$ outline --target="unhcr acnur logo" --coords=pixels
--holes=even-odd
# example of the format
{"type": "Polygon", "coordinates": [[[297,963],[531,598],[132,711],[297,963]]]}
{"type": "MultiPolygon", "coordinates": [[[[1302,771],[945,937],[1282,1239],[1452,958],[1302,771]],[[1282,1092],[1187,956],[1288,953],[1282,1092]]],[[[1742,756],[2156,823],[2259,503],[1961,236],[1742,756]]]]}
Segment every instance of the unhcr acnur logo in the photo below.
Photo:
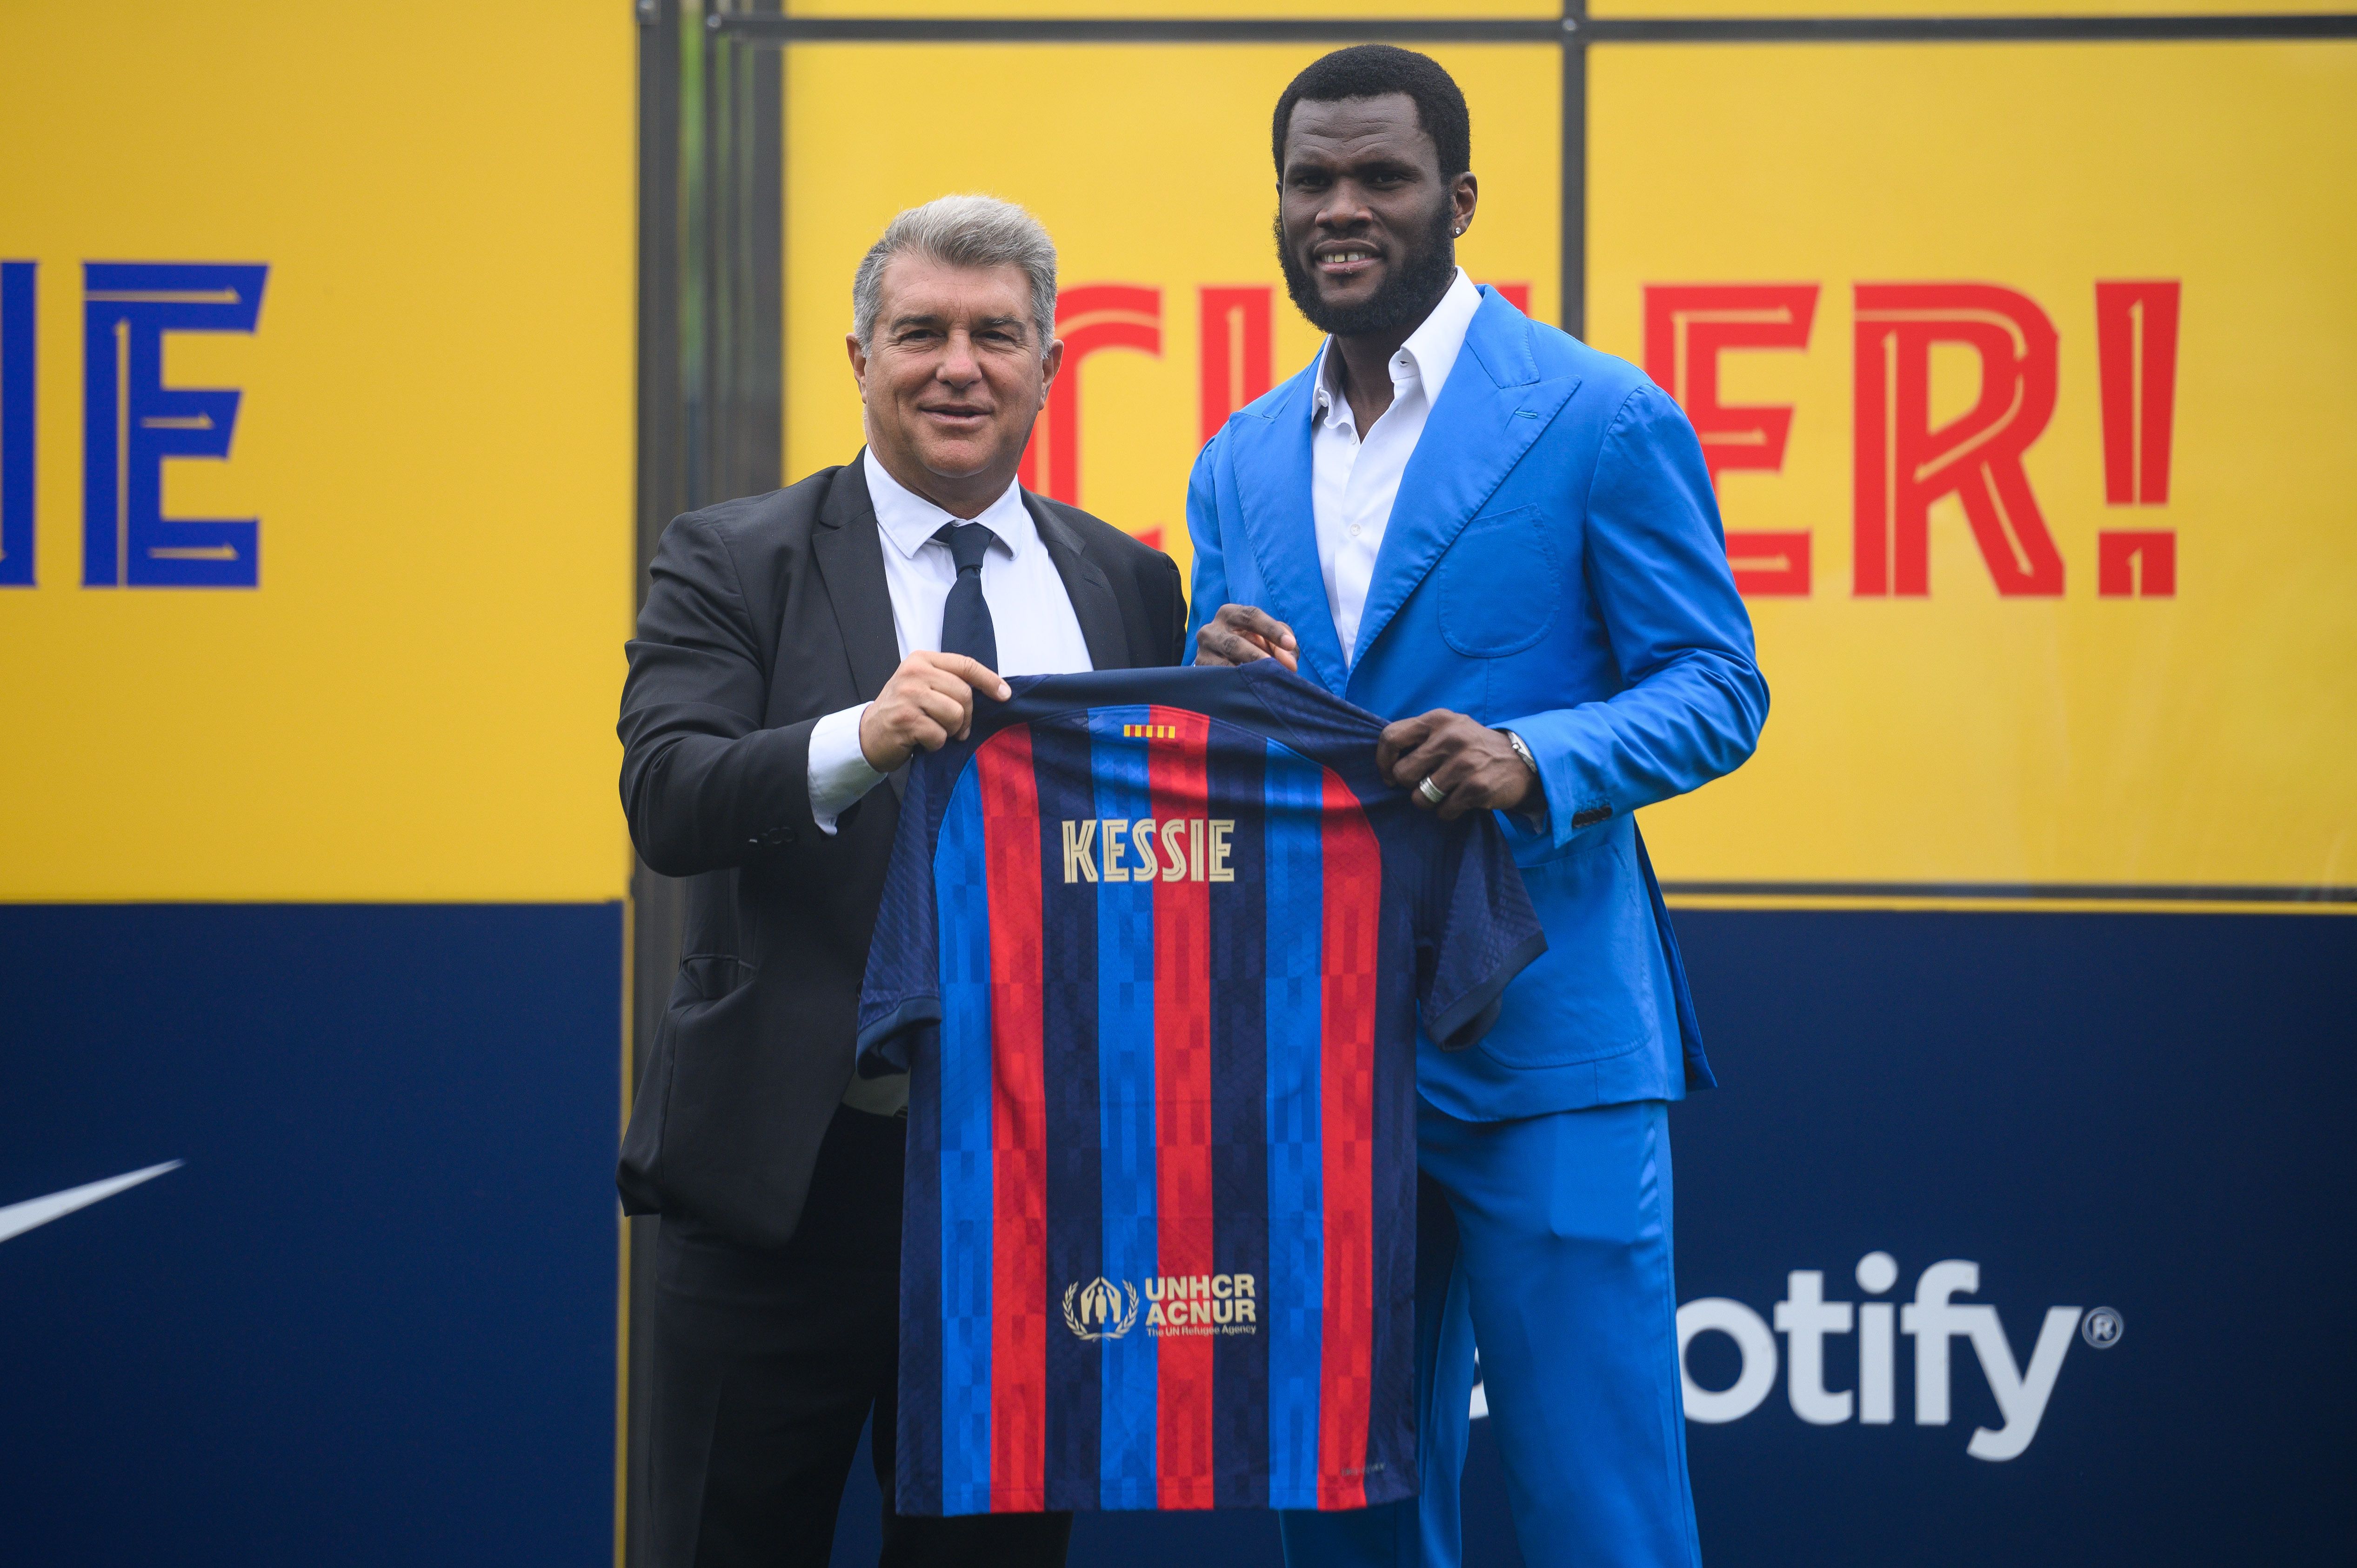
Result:
{"type": "Polygon", "coordinates": [[[1140,1303],[1135,1287],[1125,1281],[1119,1284],[1101,1276],[1091,1281],[1069,1284],[1062,1297],[1063,1318],[1072,1334],[1086,1341],[1119,1339],[1135,1326],[1140,1303]]]}

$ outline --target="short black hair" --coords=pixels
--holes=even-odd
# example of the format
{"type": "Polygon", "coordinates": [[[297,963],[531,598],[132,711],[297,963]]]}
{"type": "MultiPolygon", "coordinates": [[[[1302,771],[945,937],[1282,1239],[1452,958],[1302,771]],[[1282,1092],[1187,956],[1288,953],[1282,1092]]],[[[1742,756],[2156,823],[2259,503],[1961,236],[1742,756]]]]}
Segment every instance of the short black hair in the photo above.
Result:
{"type": "Polygon", "coordinates": [[[1273,157],[1281,178],[1284,166],[1285,145],[1293,109],[1302,100],[1321,102],[1404,93],[1415,102],[1420,126],[1436,144],[1442,178],[1448,179],[1469,169],[1469,116],[1466,101],[1456,82],[1437,62],[1422,54],[1388,45],[1364,44],[1331,51],[1302,70],[1285,90],[1275,107],[1272,137],[1273,157]]]}

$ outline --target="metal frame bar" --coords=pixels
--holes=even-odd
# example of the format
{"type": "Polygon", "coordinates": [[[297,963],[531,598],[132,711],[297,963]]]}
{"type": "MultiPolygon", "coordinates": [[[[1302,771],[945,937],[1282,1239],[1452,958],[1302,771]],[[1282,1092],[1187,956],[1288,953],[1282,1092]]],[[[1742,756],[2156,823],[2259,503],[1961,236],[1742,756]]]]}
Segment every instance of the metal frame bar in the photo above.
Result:
{"type": "Polygon", "coordinates": [[[2357,16],[2341,14],[2263,16],[1941,17],[1599,19],[1585,24],[1589,43],[1656,43],[2096,42],[2333,38],[2357,37],[2357,16]]]}
{"type": "Polygon", "coordinates": [[[1561,167],[1559,173],[1559,326],[1573,337],[1585,340],[1587,245],[1587,163],[1588,0],[1565,0],[1557,38],[1561,49],[1561,167]]]}
{"type": "Polygon", "coordinates": [[[844,18],[715,13],[705,23],[710,29],[782,45],[800,42],[1006,43],[1551,42],[1571,36],[1587,43],[2224,40],[2357,37],[2357,14],[2315,14],[1952,17],[1589,18],[1583,5],[1556,18],[844,18]]]}
{"type": "Polygon", "coordinates": [[[1118,44],[1232,42],[1552,42],[1564,29],[1549,18],[1382,19],[1248,18],[854,18],[716,14],[707,19],[707,27],[776,43],[845,42],[1114,43],[1118,44]]]}

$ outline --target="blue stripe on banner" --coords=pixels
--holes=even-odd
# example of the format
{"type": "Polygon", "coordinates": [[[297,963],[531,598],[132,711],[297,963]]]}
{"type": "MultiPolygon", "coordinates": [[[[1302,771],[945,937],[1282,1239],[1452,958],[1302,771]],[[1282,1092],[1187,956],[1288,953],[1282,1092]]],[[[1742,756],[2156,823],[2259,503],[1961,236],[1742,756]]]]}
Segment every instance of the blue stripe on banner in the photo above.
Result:
{"type": "Polygon", "coordinates": [[[1268,1289],[1262,1309],[1268,1338],[1269,1507],[1316,1508],[1323,1308],[1322,1187],[1319,1070],[1323,1026],[1321,981],[1324,882],[1321,846],[1322,770],[1276,742],[1268,742],[1265,802],[1268,1210],[1271,1217],[1268,1289]]]}
{"type": "MultiPolygon", "coordinates": [[[[1103,1275],[1125,1293],[1158,1274],[1155,1083],[1153,902],[1124,883],[1100,882],[1098,888],[1098,1074],[1100,1086],[1103,1275]]],[[[1099,1487],[1103,1508],[1154,1508],[1158,1502],[1157,1452],[1158,1376],[1157,1344],[1145,1331],[1142,1308],[1130,1332],[1103,1343],[1099,1487]]],[[[1096,817],[1125,824],[1150,815],[1146,741],[1123,737],[1122,726],[1147,722],[1145,705],[1091,709],[1096,817]]],[[[1100,874],[1104,870],[1103,826],[1098,835],[1100,874]]]]}
{"type": "MultiPolygon", "coordinates": [[[[1212,1059],[1213,1268],[1235,1280],[1232,1311],[1240,1328],[1249,1305],[1253,1331],[1223,1333],[1214,1340],[1214,1471],[1218,1507],[1265,1507],[1269,1482],[1267,1399],[1268,1336],[1262,1316],[1268,1286],[1267,1074],[1265,1062],[1268,932],[1265,843],[1259,832],[1228,835],[1227,881],[1209,884],[1212,1059]]],[[[1214,719],[1207,750],[1208,818],[1252,828],[1265,802],[1264,749],[1258,738],[1214,719]]]]}
{"type": "MultiPolygon", "coordinates": [[[[1107,1272],[1103,1263],[1103,1182],[1099,1147],[1102,1122],[1098,1064],[1097,885],[1082,878],[1076,859],[1067,883],[1066,823],[1095,816],[1091,746],[1084,716],[1074,714],[1037,721],[1030,727],[1041,836],[1043,993],[1043,1085],[1046,1105],[1047,1284],[1049,1295],[1093,1332],[1105,1326],[1089,1320],[1082,1293],[1107,1272]]],[[[1046,1504],[1051,1509],[1093,1509],[1099,1506],[1101,1369],[1106,1349],[1120,1341],[1083,1339],[1052,1306],[1047,1326],[1046,1504]]]]}
{"type": "Polygon", "coordinates": [[[942,821],[934,858],[943,1014],[940,1039],[940,1249],[942,1311],[942,1510],[953,1514],[990,1510],[992,1300],[994,1209],[991,1112],[990,924],[978,770],[969,764],[957,783],[942,821]]]}

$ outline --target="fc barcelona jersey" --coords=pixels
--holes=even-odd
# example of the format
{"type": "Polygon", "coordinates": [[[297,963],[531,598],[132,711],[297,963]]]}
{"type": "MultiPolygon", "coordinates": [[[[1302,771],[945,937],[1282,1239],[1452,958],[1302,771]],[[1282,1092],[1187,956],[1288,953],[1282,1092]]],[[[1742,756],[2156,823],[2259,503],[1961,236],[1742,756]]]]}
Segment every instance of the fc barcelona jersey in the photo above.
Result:
{"type": "Polygon", "coordinates": [[[1506,984],[1545,944],[1501,834],[1489,812],[1444,823],[1376,774],[1378,720],[1265,660],[1240,669],[1183,669],[1015,679],[1009,703],[979,703],[970,737],[917,759],[909,773],[859,1012],[862,1071],[910,1071],[901,1301],[896,1507],[909,1515],[1074,1509],[1354,1508],[1415,1492],[1414,1372],[1415,1056],[1419,1030],[1446,1049],[1486,1030],[1506,984]]]}

